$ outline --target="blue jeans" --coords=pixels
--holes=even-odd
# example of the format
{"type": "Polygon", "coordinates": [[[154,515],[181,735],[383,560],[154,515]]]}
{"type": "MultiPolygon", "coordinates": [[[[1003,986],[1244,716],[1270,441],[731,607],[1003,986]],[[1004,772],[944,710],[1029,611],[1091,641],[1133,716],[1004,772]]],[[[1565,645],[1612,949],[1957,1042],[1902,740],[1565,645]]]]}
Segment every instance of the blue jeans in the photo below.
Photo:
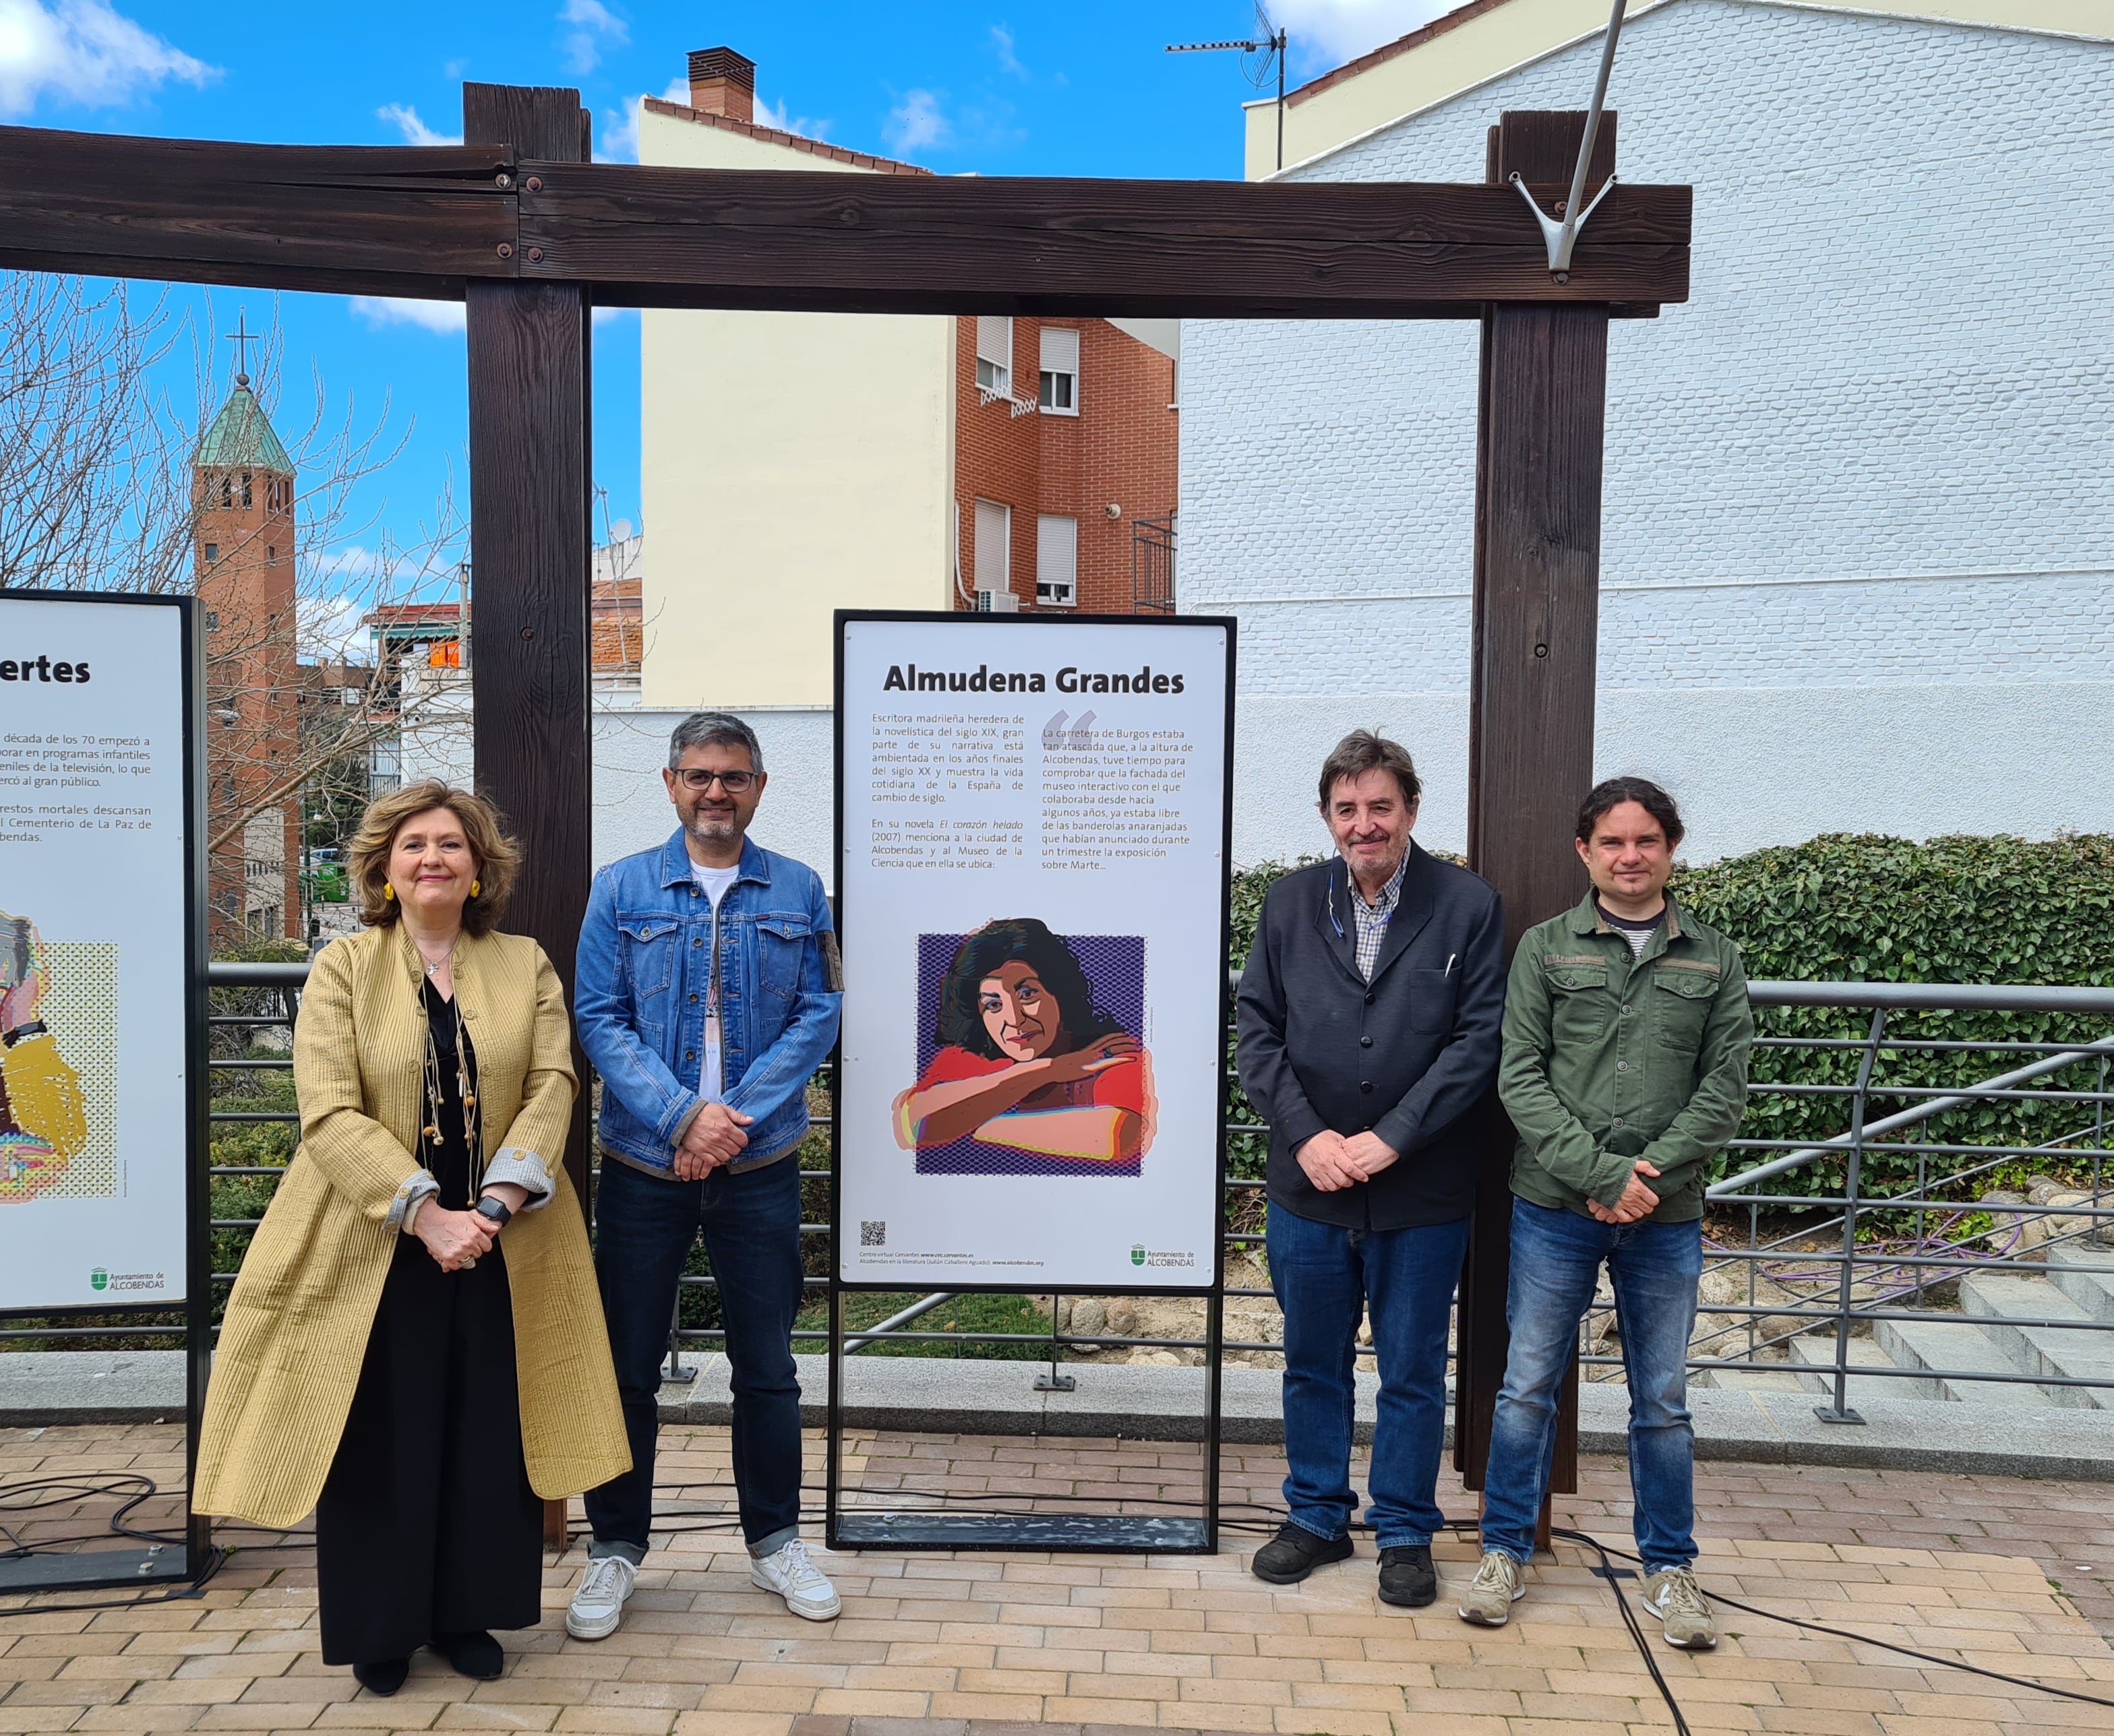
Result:
{"type": "Polygon", "coordinates": [[[1609,1226],[1589,1217],[1514,1198],[1507,1310],[1510,1352],[1492,1426],[1481,1531],[1483,1545],[1525,1564],[1532,1558],[1539,1514],[1549,1487],[1560,1386],[1577,1344],[1577,1327],[1594,1296],[1599,1268],[1605,1261],[1613,1291],[1631,1409],[1628,1434],[1635,1539],[1646,1572],[1692,1563],[1694,1432],[1686,1400],[1686,1366],[1702,1264],[1700,1221],[1609,1226]]]}
{"type": "Polygon", "coordinates": [[[590,1554],[642,1561],[649,1545],[658,1420],[657,1395],[680,1277],[701,1227],[722,1312],[732,1390],[731,1457],[743,1533],[753,1554],[768,1554],[798,1533],[802,1462],[800,1399],[790,1336],[803,1294],[798,1159],[790,1156],[759,1169],[735,1174],[723,1166],[693,1182],[645,1174],[613,1158],[604,1158],[596,1202],[596,1257],[599,1284],[631,1455],[633,1469],[585,1496],[585,1508],[594,1536],[590,1554]]]}
{"type": "Polygon", "coordinates": [[[1370,1518],[1380,1548],[1428,1544],[1444,1522],[1434,1494],[1444,1436],[1448,1332],[1453,1300],[1468,1239],[1470,1220],[1388,1231],[1357,1230],[1306,1219],[1273,1202],[1268,1211],[1266,1242],[1272,1286],[1284,1316],[1284,1414],[1288,1474],[1282,1488],[1293,1524],[1331,1542],[1347,1534],[1357,1501],[1348,1480],[1354,1421],[1356,1335],[1363,1313],[1370,1310],[1381,1382],[1370,1473],[1370,1518]]]}

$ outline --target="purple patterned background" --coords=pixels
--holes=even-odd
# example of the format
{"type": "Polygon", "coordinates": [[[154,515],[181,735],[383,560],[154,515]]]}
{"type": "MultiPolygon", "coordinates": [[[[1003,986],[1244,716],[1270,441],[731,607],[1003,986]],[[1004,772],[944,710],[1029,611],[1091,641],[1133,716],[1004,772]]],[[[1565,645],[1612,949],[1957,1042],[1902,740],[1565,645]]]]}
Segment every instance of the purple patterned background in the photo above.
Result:
{"type": "MultiPolygon", "coordinates": [[[[1145,998],[1145,940],[1141,935],[1064,935],[1093,989],[1096,1009],[1135,1036],[1143,1033],[1145,998]]],[[[1142,1172],[1142,1156],[1121,1163],[1055,1158],[982,1142],[971,1135],[940,1147],[921,1149],[916,1153],[915,1168],[918,1174],[1034,1176],[1091,1174],[1136,1176],[1142,1172]]],[[[917,1066],[920,1078],[941,1046],[937,1035],[940,989],[948,967],[965,937],[963,934],[927,934],[919,935],[917,1066]]]]}

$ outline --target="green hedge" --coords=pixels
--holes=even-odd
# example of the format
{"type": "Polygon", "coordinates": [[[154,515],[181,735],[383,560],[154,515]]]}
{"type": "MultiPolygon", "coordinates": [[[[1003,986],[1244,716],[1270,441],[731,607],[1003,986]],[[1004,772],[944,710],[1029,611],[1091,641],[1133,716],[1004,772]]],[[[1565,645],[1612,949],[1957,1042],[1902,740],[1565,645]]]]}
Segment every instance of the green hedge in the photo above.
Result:
{"type": "MultiPolygon", "coordinates": [[[[2114,835],[2071,836],[2042,843],[2003,836],[1943,838],[1923,843],[1878,836],[1833,835],[1678,870],[1673,889],[1686,904],[1740,943],[1750,977],[1783,980],[2105,984],[2114,982],[2114,835]]],[[[2045,1143],[2094,1122],[2092,1105],[1997,1101],[1947,1112],[1921,1143],[2024,1145],[2045,1143]]],[[[2057,1014],[1892,1014],[1889,1035],[1916,1039],[2065,1042],[2104,1035],[2107,1029],[2057,1014]]],[[[1819,1141],[1848,1126],[1851,1100],[1756,1092],[1751,1100],[1744,1137],[1819,1141]]],[[[1875,1076],[1881,1085],[1968,1085],[2005,1069],[2006,1058],[1981,1051],[1886,1053],[1875,1076]]],[[[1753,1076],[1759,1083],[1854,1085],[1857,1052],[1764,1045],[1756,1049],[1753,1076]]],[[[1765,1009],[1758,1020],[1763,1035],[1813,1040],[1864,1038],[1871,1015],[1853,1009],[1765,1009]]],[[[1268,885],[1289,869],[1273,861],[1235,875],[1231,962],[1245,962],[1268,885]]],[[[2000,1164],[1986,1185],[2020,1179],[2034,1168],[2075,1172],[2089,1167],[2090,1155],[2053,1154],[2044,1162],[2017,1160],[2000,1164]]],[[[1880,1152],[1867,1160],[1869,1184],[1889,1190],[1915,1178],[1916,1158],[1880,1152]]],[[[1842,1165],[1819,1163],[1778,1184],[1784,1193],[1839,1187],[1842,1165]]],[[[2098,1067],[2080,1065],[2041,1082],[2057,1089],[2100,1090],[2098,1067]]],[[[1261,1140],[1238,1139],[1232,1148],[1235,1175],[1260,1174],[1261,1140]]],[[[1719,1163],[1720,1176],[1764,1160],[1768,1154],[1739,1152],[1719,1163]]],[[[1259,1120],[1235,1086],[1230,1118],[1259,1120]]],[[[1874,1118],[1907,1105],[1881,1094],[1872,1103],[1874,1118]]]]}
{"type": "MultiPolygon", "coordinates": [[[[1741,944],[1750,976],[1782,980],[2105,985],[2114,981],[2114,837],[2089,834],[2036,842],[2011,837],[1950,836],[1921,843],[1880,836],[1831,834],[1798,846],[1767,849],[1679,873],[1674,890],[1691,907],[1741,944]]],[[[2098,1117],[2092,1104],[1990,1099],[1892,1137],[1910,1143],[2034,1145],[2089,1127],[2098,1117]]],[[[1892,1013],[1887,1022],[1889,1036],[1926,1039],[2066,1043],[2105,1035],[2114,1021],[2082,1021],[2065,1014],[1892,1013]]],[[[1881,1086],[1970,1085],[2031,1058],[1979,1052],[1883,1052],[1874,1077],[1881,1086]]],[[[1824,1139],[1849,1125],[1851,1101],[1755,1093],[1742,1133],[1749,1138],[1824,1139]]],[[[1762,1046],[1757,1048],[1752,1075],[1757,1082],[1854,1084],[1858,1053],[1762,1046]]],[[[1770,1008],[1757,1020],[1764,1035],[1811,1039],[1865,1037],[1872,1016],[1856,1010],[1770,1008]]],[[[2017,1181],[2035,1168],[2077,1172],[2093,1161],[2073,1143],[2068,1152],[2000,1163],[1978,1186],[2017,1181]]],[[[1878,1154],[1866,1163],[1874,1185],[1892,1189],[1915,1181],[1917,1158],[1878,1154]]],[[[2084,1064],[2036,1082],[2050,1089],[2101,1090],[2101,1068],[2084,1064]]],[[[1842,1163],[1812,1165],[1802,1176],[1839,1186],[1842,1163]]],[[[1910,1104],[1880,1091],[1870,1107],[1875,1118],[1910,1104]]],[[[1932,1157],[1933,1169],[1973,1163],[1971,1158],[1932,1157]]],[[[1796,1193],[1811,1185],[1794,1175],[1776,1186],[1796,1193]]],[[[1765,1154],[1732,1154],[1741,1169],[1765,1154]]]]}

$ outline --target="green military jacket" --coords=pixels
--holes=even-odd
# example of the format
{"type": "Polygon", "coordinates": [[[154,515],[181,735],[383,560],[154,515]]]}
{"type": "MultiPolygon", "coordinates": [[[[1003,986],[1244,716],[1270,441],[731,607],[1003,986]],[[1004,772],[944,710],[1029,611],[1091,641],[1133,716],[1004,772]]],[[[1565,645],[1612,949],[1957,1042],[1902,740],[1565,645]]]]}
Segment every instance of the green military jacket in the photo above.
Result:
{"type": "Polygon", "coordinates": [[[1668,901],[1667,920],[1638,958],[1624,936],[1600,921],[1590,893],[1575,909],[1532,928],[1520,943],[1511,969],[1503,1030],[1499,1094],[1519,1136],[1511,1181],[1515,1195],[1541,1206],[1584,1213],[1588,1199],[1613,1208],[1643,1158],[1662,1172],[1646,1182],[1661,1198],[1652,1222],[1687,1222],[1700,1217],[1708,1162],[1736,1135],[1743,1110],[1754,1026],[1740,954],[1733,943],[1668,901]]]}

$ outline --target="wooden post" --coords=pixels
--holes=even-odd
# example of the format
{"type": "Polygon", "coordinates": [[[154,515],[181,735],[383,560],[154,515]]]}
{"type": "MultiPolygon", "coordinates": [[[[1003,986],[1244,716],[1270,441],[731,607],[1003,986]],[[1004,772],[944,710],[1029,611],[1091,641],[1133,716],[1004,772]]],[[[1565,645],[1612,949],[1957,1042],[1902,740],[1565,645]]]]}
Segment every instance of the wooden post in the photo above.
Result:
{"type": "MultiPolygon", "coordinates": [[[[1482,322],[1471,688],[1469,858],[1504,898],[1508,955],[1526,929],[1576,902],[1586,883],[1572,847],[1572,818],[1592,779],[1597,605],[1608,311],[1605,305],[1489,304],[1482,322]]],[[[1457,1341],[1455,1464],[1470,1489],[1483,1488],[1493,1410],[1505,1368],[1512,1129],[1493,1095],[1483,1110],[1487,1132],[1475,1224],[1462,1285],[1457,1341]]],[[[1508,112],[1490,131],[1487,179],[1498,183],[1517,171],[1549,204],[1564,195],[1583,135],[1583,112],[1508,112]]],[[[1576,1488],[1576,1364],[1565,1382],[1550,1490],[1569,1493],[1576,1488]]],[[[1598,136],[1587,194],[1613,170],[1616,116],[1605,113],[1598,136]]],[[[1541,1540],[1546,1544],[1550,1510],[1544,1503],[1541,1540]]]]}
{"type": "MultiPolygon", "coordinates": [[[[534,937],[553,962],[572,1003],[574,957],[591,870],[589,565],[591,482],[589,295],[583,286],[506,278],[474,280],[467,284],[474,760],[478,787],[501,807],[525,852],[524,868],[508,911],[507,928],[534,937]]],[[[464,85],[464,139],[473,144],[511,146],[515,159],[587,162],[591,119],[574,90],[464,85]]],[[[576,1044],[574,1064],[581,1084],[564,1161],[584,1210],[588,1208],[588,1071],[576,1044]]],[[[567,1533],[565,1502],[546,1503],[546,1542],[562,1547],[567,1533]]]]}

